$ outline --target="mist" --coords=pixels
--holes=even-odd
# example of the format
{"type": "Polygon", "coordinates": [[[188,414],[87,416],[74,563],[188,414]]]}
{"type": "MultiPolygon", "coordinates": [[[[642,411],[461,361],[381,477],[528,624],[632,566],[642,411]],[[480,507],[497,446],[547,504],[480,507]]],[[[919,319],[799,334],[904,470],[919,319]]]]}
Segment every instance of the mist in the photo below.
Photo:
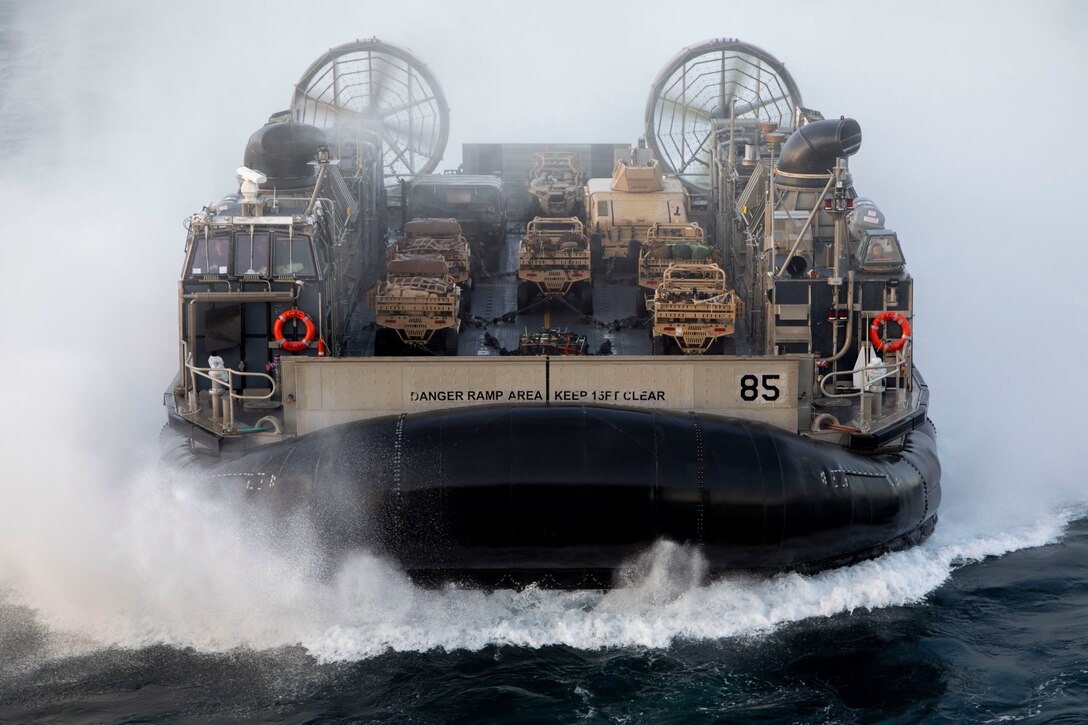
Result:
{"type": "Polygon", "coordinates": [[[6,469],[0,479],[0,605],[31,612],[58,652],[162,642],[206,650],[301,644],[321,659],[352,659],[394,649],[473,648],[499,643],[664,646],[677,637],[722,637],[758,633],[806,617],[921,601],[964,561],[1056,541],[1067,523],[1088,511],[1088,480],[1080,457],[1088,306],[1079,277],[1087,259],[1079,214],[1088,154],[1088,7],[1075,3],[778,3],[779,20],[747,3],[547,3],[547,18],[535,4],[314,2],[302,13],[291,3],[114,2],[28,2],[0,5],[0,174],[8,309],[0,360],[5,389],[0,441],[6,469]],[[859,119],[865,140],[850,164],[859,193],[877,202],[899,235],[915,282],[915,359],[930,386],[944,470],[941,524],[925,546],[837,572],[698,585],[699,553],[664,544],[630,566],[631,589],[602,593],[420,591],[392,566],[361,553],[332,578],[323,576],[303,530],[288,551],[238,523],[238,514],[201,498],[194,481],[156,465],[164,393],[176,366],[176,285],[184,242],[183,218],[230,190],[247,136],[290,101],[292,87],[313,60],[331,46],[371,36],[409,48],[433,70],[449,101],[451,130],[442,168],[457,168],[464,142],[632,142],[640,135],[649,83],[679,49],[715,36],[736,37],[765,49],[787,64],[808,107],[859,119]]]}

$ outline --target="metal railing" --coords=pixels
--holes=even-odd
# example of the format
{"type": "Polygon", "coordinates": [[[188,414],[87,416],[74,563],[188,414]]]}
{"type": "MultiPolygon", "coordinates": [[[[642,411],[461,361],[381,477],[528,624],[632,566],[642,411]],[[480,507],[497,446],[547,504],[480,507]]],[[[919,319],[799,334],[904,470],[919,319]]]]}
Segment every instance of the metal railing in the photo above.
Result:
{"type": "Polygon", "coordinates": [[[873,422],[883,417],[883,396],[885,380],[894,380],[895,402],[894,411],[900,411],[907,403],[907,397],[911,383],[910,374],[910,358],[908,350],[896,351],[894,361],[877,365],[869,365],[858,370],[845,370],[828,373],[817,378],[817,387],[821,396],[829,398],[860,398],[858,423],[861,430],[867,433],[871,428],[873,422]],[[829,392],[826,386],[828,382],[843,377],[861,375],[861,387],[847,392],[829,392]]]}
{"type": "Polygon", "coordinates": [[[198,367],[193,362],[187,344],[183,343],[185,350],[185,366],[189,376],[189,384],[186,394],[187,410],[177,410],[182,414],[197,414],[201,408],[198,394],[197,377],[207,379],[211,384],[210,394],[212,411],[211,420],[220,426],[223,432],[234,432],[234,401],[269,400],[277,391],[275,379],[264,373],[238,371],[224,367],[198,367]],[[243,377],[262,378],[271,385],[267,393],[259,395],[248,395],[235,391],[235,382],[243,377]]]}

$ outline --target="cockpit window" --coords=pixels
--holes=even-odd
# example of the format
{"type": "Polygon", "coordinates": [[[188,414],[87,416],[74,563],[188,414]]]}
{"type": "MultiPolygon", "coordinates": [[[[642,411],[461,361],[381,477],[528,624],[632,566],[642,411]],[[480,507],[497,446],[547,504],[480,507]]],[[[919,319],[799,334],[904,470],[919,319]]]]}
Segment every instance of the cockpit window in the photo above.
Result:
{"type": "Polygon", "coordinates": [[[904,265],[904,260],[897,236],[894,232],[880,230],[879,233],[867,232],[865,240],[859,247],[856,253],[860,269],[878,271],[899,268],[904,265]]]}
{"type": "Polygon", "coordinates": [[[497,188],[481,187],[476,187],[476,200],[482,204],[489,205],[494,208],[498,207],[500,203],[500,192],[497,188]]]}
{"type": "Polygon", "coordinates": [[[207,236],[198,233],[194,243],[189,272],[192,276],[217,275],[225,275],[229,274],[230,250],[230,233],[220,233],[207,236]]]}
{"type": "Polygon", "coordinates": [[[291,236],[284,234],[277,234],[274,238],[273,261],[275,275],[288,275],[311,276],[316,275],[316,269],[310,244],[310,238],[303,236],[291,236]]]}
{"type": "Polygon", "coordinates": [[[265,231],[250,232],[249,230],[235,234],[235,274],[239,276],[248,275],[254,275],[267,276],[269,271],[269,233],[265,231]]]}
{"type": "Polygon", "coordinates": [[[410,207],[415,216],[469,218],[474,216],[479,218],[498,214],[502,208],[502,198],[498,188],[482,185],[448,186],[442,185],[420,184],[412,187],[410,207]]]}

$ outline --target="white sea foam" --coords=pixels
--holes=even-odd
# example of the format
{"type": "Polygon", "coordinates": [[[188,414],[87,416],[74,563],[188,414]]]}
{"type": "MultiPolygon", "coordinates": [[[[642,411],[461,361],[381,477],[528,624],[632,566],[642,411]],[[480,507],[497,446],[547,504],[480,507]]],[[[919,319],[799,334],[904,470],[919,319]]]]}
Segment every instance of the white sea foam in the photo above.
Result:
{"type": "Polygon", "coordinates": [[[1084,506],[1059,508],[1043,517],[989,531],[942,525],[925,545],[857,565],[812,575],[786,574],[769,577],[732,576],[702,585],[706,564],[699,550],[661,541],[623,573],[624,587],[606,592],[562,592],[529,588],[520,592],[417,588],[391,564],[361,551],[345,560],[336,572],[326,572],[304,526],[274,540],[235,502],[208,499],[188,478],[149,467],[126,490],[106,496],[93,484],[68,490],[68,507],[53,514],[58,524],[75,515],[96,517],[98,524],[77,526],[56,537],[32,537],[34,545],[57,538],[64,546],[18,547],[10,538],[0,537],[5,563],[0,582],[7,603],[30,607],[47,630],[63,637],[65,653],[103,646],[138,647],[161,643],[209,652],[300,645],[321,661],[357,660],[392,650],[478,649],[491,644],[539,647],[556,643],[580,648],[665,647],[676,641],[755,636],[799,620],[922,602],[964,563],[1057,541],[1069,521],[1086,513],[1084,506]]]}

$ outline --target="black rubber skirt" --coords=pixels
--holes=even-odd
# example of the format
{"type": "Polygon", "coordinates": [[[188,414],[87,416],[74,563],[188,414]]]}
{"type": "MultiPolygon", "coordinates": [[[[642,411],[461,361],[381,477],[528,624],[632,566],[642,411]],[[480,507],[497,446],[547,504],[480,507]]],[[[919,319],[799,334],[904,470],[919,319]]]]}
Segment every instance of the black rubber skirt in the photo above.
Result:
{"type": "Polygon", "coordinates": [[[905,435],[897,449],[865,456],[751,421],[692,414],[555,405],[478,407],[404,415],[344,424],[217,464],[218,471],[246,480],[247,488],[277,509],[307,507],[327,545],[333,549],[366,548],[394,558],[412,575],[422,581],[464,580],[484,584],[540,582],[560,586],[607,586],[614,571],[661,539],[699,546],[712,572],[814,570],[845,564],[916,544],[932,531],[941,494],[934,427],[927,421],[905,435]]]}

